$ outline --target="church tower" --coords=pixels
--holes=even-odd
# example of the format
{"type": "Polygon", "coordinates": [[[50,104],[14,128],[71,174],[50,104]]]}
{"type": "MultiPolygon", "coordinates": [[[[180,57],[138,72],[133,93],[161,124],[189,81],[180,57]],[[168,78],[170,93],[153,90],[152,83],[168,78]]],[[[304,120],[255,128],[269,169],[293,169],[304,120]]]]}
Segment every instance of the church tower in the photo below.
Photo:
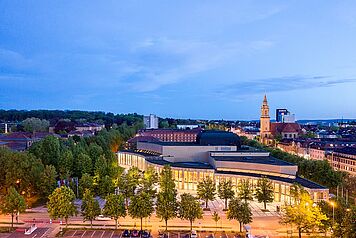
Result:
{"type": "Polygon", "coordinates": [[[265,95],[261,109],[260,126],[260,142],[263,144],[269,144],[269,143],[271,140],[270,120],[269,112],[269,108],[266,95],[265,95]]]}

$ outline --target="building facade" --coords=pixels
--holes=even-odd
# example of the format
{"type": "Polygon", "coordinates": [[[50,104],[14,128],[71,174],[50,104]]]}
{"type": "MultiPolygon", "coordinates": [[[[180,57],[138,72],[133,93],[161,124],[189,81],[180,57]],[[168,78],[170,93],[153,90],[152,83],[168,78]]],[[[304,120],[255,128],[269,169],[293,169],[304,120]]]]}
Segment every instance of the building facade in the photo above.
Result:
{"type": "Polygon", "coordinates": [[[161,141],[166,142],[195,142],[198,134],[203,130],[200,128],[194,128],[192,129],[185,130],[175,129],[147,129],[139,131],[138,136],[148,136],[156,138],[161,141]]]}
{"type": "Polygon", "coordinates": [[[157,116],[153,114],[149,114],[151,115],[145,116],[143,117],[144,125],[146,129],[158,129],[159,125],[159,120],[157,116]]]}
{"type": "Polygon", "coordinates": [[[327,159],[332,167],[336,170],[346,172],[353,176],[356,176],[356,148],[350,147],[344,147],[346,148],[336,149],[326,155],[327,159]]]}
{"type": "Polygon", "coordinates": [[[198,182],[209,176],[216,182],[217,186],[222,181],[231,180],[234,186],[235,191],[237,191],[239,182],[244,179],[248,179],[255,187],[259,178],[265,177],[269,178],[273,184],[275,193],[273,198],[277,202],[290,202],[290,187],[295,183],[301,184],[310,194],[315,201],[328,200],[328,189],[310,181],[302,178],[297,175],[297,166],[270,156],[269,152],[258,150],[254,148],[240,145],[239,137],[233,133],[225,132],[207,132],[203,131],[197,137],[197,141],[189,143],[165,142],[138,142],[136,151],[118,151],[117,156],[119,165],[127,169],[133,166],[137,166],[141,170],[145,170],[150,166],[156,169],[157,173],[161,171],[165,165],[170,165],[172,169],[177,187],[179,192],[187,192],[195,194],[197,188],[198,182]]]}

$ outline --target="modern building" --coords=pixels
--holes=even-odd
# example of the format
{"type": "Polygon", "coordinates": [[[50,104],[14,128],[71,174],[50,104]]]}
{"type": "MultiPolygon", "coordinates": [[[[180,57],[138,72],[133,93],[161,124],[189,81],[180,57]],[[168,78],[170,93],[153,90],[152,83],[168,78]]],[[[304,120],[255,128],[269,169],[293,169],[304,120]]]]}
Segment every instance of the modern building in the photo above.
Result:
{"type": "Polygon", "coordinates": [[[290,112],[286,109],[276,109],[276,122],[284,122],[283,119],[285,115],[289,115],[290,112]]]}
{"type": "Polygon", "coordinates": [[[203,131],[199,133],[195,142],[137,142],[137,150],[132,150],[120,151],[117,153],[119,165],[127,169],[133,166],[137,166],[141,170],[145,170],[150,166],[156,169],[157,173],[161,171],[164,165],[170,165],[173,171],[174,178],[179,192],[183,192],[196,193],[198,182],[202,180],[206,177],[210,177],[216,182],[217,186],[222,181],[231,180],[234,186],[236,192],[238,189],[238,185],[242,179],[248,179],[255,187],[259,178],[265,177],[269,178],[273,183],[275,194],[273,199],[277,202],[286,202],[290,201],[290,188],[294,183],[298,183],[304,187],[311,195],[314,201],[324,200],[328,200],[328,189],[315,183],[300,177],[296,174],[298,169],[296,165],[274,158],[268,152],[245,146],[241,146],[240,139],[236,134],[230,132],[218,131],[203,131]]]}
{"type": "Polygon", "coordinates": [[[352,147],[344,147],[346,148],[337,149],[327,154],[327,158],[330,164],[335,170],[347,172],[352,176],[356,176],[356,148],[352,147]]]}
{"type": "Polygon", "coordinates": [[[200,125],[196,124],[194,125],[177,125],[177,129],[185,129],[183,130],[188,129],[192,129],[200,127],[200,125]]]}
{"type": "MultiPolygon", "coordinates": [[[[272,123],[270,122],[269,109],[268,103],[266,95],[265,94],[261,109],[260,126],[260,141],[262,144],[269,145],[274,144],[274,140],[278,137],[283,138],[298,138],[300,133],[301,133],[301,128],[299,124],[294,122],[276,122],[272,123]]],[[[286,110],[284,109],[278,109],[281,110],[286,110]]]]}
{"type": "Polygon", "coordinates": [[[157,116],[153,114],[149,114],[151,115],[145,116],[143,117],[144,125],[146,129],[158,129],[158,126],[159,120],[157,116]]]}
{"type": "Polygon", "coordinates": [[[149,136],[154,137],[161,141],[166,142],[195,142],[198,134],[203,130],[200,128],[195,128],[193,129],[184,130],[174,129],[146,129],[139,131],[138,135],[136,136],[149,136]]]}

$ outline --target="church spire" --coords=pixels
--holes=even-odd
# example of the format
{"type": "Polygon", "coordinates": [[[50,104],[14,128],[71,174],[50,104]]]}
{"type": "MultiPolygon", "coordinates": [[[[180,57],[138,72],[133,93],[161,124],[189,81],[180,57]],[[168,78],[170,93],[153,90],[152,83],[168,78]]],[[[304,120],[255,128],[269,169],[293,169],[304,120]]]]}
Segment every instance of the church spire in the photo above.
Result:
{"type": "Polygon", "coordinates": [[[266,93],[264,96],[263,105],[268,105],[266,93]]]}

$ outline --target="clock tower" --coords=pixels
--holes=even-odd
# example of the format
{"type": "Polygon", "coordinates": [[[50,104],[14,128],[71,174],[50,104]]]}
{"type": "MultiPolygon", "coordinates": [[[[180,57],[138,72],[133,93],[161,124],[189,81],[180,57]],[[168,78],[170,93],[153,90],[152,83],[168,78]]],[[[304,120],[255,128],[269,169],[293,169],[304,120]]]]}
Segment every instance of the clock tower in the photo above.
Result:
{"type": "Polygon", "coordinates": [[[271,133],[270,127],[270,123],[269,108],[267,98],[265,94],[261,109],[260,126],[260,142],[265,145],[270,144],[272,138],[271,133]]]}

